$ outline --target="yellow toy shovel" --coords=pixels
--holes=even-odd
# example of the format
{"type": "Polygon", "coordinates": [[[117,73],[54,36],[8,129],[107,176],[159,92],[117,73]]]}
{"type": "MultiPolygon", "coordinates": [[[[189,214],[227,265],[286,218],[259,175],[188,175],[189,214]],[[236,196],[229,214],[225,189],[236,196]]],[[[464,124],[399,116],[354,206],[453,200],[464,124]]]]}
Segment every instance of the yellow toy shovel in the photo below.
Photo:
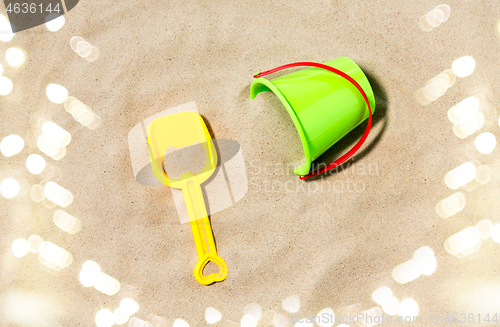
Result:
{"type": "Polygon", "coordinates": [[[203,119],[199,114],[193,111],[182,112],[158,118],[151,122],[148,129],[148,139],[150,159],[153,173],[160,182],[168,186],[182,190],[199,258],[194,270],[194,276],[199,283],[207,285],[224,280],[227,275],[227,268],[223,259],[217,255],[215,244],[205,205],[201,184],[207,180],[213,173],[217,165],[217,153],[210,135],[203,119]],[[198,172],[185,171],[178,177],[167,174],[164,164],[164,156],[174,150],[201,144],[204,150],[206,159],[204,167],[198,172]],[[207,276],[203,276],[203,270],[209,261],[215,262],[220,269],[219,273],[213,273],[207,276]]]}

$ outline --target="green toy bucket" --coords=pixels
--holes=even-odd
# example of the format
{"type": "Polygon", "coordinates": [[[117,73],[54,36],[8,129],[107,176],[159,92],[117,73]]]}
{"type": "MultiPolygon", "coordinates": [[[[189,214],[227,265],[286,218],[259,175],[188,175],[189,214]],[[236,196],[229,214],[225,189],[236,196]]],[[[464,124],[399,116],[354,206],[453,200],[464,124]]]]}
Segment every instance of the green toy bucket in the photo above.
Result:
{"type": "MultiPolygon", "coordinates": [[[[299,134],[305,154],[305,163],[293,171],[298,175],[304,176],[310,173],[312,162],[343,137],[362,122],[369,117],[368,101],[373,113],[375,106],[375,101],[373,91],[366,76],[358,65],[348,58],[342,57],[322,64],[308,63],[300,63],[288,65],[263,73],[258,74],[254,77],[265,75],[284,68],[299,66],[308,66],[315,65],[315,67],[304,69],[270,80],[260,77],[256,78],[252,83],[250,89],[250,96],[252,100],[260,93],[271,90],[280,100],[287,110],[299,134]],[[340,72],[336,73],[318,67],[326,65],[340,72]],[[355,83],[363,89],[364,95],[360,92],[355,83]],[[348,76],[337,75],[343,73],[348,76]]],[[[369,132],[370,124],[366,130],[369,132]]],[[[363,143],[366,135],[359,146],[363,143]]]]}

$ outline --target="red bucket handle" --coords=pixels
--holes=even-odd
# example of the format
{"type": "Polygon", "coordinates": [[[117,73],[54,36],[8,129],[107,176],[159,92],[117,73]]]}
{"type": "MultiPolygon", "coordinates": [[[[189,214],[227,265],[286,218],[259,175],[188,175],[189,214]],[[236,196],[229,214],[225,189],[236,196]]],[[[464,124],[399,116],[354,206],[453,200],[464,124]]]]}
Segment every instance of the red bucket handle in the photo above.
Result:
{"type": "Polygon", "coordinates": [[[353,148],[332,163],[321,169],[313,171],[306,175],[298,177],[302,180],[319,175],[340,165],[354,155],[360,148],[366,140],[370,131],[372,123],[372,112],[370,104],[366,94],[360,85],[351,77],[347,74],[335,68],[323,64],[312,62],[298,62],[285,65],[253,75],[254,78],[262,77],[284,69],[295,67],[300,67],[304,66],[321,68],[332,72],[346,79],[358,89],[363,97],[368,107],[369,112],[368,123],[364,133],[360,140],[355,144],[353,148]]]}

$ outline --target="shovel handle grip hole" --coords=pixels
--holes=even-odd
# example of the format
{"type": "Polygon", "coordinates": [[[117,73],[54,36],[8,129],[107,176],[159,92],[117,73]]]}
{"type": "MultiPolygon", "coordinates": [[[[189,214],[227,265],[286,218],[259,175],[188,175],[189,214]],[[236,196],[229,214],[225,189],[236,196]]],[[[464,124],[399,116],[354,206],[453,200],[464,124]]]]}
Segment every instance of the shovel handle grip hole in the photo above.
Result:
{"type": "Polygon", "coordinates": [[[226,278],[227,274],[227,267],[223,259],[219,256],[210,252],[207,252],[199,259],[195,267],[194,271],[194,275],[196,279],[200,284],[205,285],[209,285],[213,283],[222,281],[226,278]],[[203,274],[207,273],[208,275],[203,274]]]}

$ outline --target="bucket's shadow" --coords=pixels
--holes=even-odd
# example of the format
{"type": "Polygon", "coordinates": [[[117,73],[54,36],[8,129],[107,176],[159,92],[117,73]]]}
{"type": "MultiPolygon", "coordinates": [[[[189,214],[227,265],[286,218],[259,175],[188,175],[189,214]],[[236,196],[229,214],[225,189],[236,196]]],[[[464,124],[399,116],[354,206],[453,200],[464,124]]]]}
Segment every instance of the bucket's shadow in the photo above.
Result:
{"type": "MultiPolygon", "coordinates": [[[[347,169],[368,155],[377,145],[386,131],[388,126],[388,117],[387,113],[389,102],[385,91],[378,80],[365,69],[361,67],[373,89],[376,104],[375,111],[372,118],[372,129],[378,125],[383,124],[373,139],[365,143],[356,154],[341,165],[336,167],[329,171],[314,177],[309,178],[305,181],[314,181],[322,178],[324,179],[343,171],[347,169]]],[[[331,163],[337,159],[352,148],[356,142],[360,139],[365,132],[368,120],[365,121],[359,125],[317,158],[313,163],[313,167],[323,167],[331,163]]]]}

